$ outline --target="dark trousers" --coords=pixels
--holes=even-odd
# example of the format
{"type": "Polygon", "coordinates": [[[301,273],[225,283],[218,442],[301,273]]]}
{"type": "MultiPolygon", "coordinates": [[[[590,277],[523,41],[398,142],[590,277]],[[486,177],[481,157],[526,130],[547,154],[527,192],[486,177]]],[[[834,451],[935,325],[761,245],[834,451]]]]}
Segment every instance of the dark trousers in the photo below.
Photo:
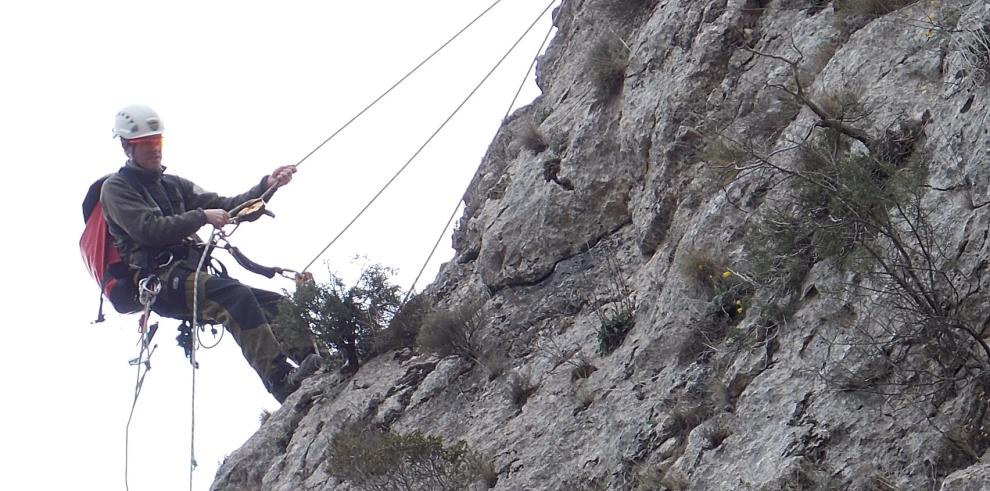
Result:
{"type": "Polygon", "coordinates": [[[298,364],[308,355],[317,351],[309,333],[291,332],[274,328],[271,324],[278,312],[278,306],[283,297],[277,293],[248,286],[235,279],[201,272],[194,276],[195,266],[180,262],[160,274],[163,284],[162,289],[152,309],[161,316],[182,319],[192,319],[194,286],[198,295],[197,317],[201,323],[222,323],[240,347],[244,356],[268,387],[288,369],[285,359],[290,358],[298,364]]]}

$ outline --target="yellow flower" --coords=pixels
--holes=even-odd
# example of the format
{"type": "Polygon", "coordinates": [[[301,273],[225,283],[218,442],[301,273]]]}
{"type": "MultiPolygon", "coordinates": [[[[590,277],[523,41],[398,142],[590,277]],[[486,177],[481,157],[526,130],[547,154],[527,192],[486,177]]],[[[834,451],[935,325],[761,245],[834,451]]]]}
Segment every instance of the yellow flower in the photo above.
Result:
{"type": "Polygon", "coordinates": [[[745,310],[741,307],[740,307],[738,308],[737,309],[737,314],[742,314],[744,311],[745,310]]]}
{"type": "Polygon", "coordinates": [[[726,270],[721,274],[722,279],[727,279],[732,275],[731,271],[726,270]]]}
{"type": "Polygon", "coordinates": [[[739,306],[743,305],[742,304],[741,300],[736,300],[735,303],[735,305],[739,306]]]}

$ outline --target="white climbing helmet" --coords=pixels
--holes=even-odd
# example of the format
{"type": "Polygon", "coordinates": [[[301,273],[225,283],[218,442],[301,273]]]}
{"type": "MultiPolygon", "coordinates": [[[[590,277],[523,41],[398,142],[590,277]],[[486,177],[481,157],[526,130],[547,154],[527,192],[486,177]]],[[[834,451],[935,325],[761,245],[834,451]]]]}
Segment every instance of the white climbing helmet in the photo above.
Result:
{"type": "Polygon", "coordinates": [[[163,133],[164,125],[156,112],[149,107],[141,105],[131,105],[122,109],[116,114],[113,132],[114,137],[119,137],[123,139],[131,139],[154,135],[159,135],[163,133]]]}

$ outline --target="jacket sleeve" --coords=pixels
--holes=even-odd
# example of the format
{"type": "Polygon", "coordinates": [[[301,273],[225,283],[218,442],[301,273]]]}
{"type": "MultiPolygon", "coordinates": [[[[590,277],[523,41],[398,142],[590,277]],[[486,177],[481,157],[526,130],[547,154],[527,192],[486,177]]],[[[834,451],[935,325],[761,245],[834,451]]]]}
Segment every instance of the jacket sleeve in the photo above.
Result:
{"type": "Polygon", "coordinates": [[[206,224],[206,214],[200,209],[194,209],[181,214],[165,217],[156,205],[146,201],[143,194],[121,178],[111,177],[105,181],[101,191],[101,202],[107,217],[124,230],[128,236],[140,245],[160,247],[178,243],[206,224]]]}
{"type": "Polygon", "coordinates": [[[265,176],[253,187],[244,193],[231,197],[226,197],[220,196],[216,193],[206,191],[197,185],[186,179],[177,176],[177,178],[187,209],[223,209],[229,211],[239,205],[248,200],[260,197],[267,189],[266,184],[267,176],[265,176]]]}

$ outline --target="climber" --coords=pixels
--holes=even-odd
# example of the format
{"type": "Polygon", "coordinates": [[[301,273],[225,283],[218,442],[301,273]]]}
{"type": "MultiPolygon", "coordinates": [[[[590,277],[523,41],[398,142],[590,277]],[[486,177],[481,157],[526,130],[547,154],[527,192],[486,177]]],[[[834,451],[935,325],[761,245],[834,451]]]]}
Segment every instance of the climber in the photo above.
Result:
{"type": "Polygon", "coordinates": [[[165,317],[187,319],[192,317],[194,282],[198,282],[199,303],[198,314],[200,319],[223,324],[240,347],[244,357],[261,378],[266,388],[280,403],[299,386],[301,380],[319,370],[322,362],[309,333],[285,332],[271,325],[282,298],[280,294],[250,287],[225,275],[208,274],[205,270],[195,275],[204,246],[194,233],[206,223],[219,229],[230,222],[229,210],[249,199],[261,197],[268,189],[284,186],[291,181],[296,166],[280,166],[245,193],[234,197],[224,197],[205,191],[188,180],[166,173],[162,161],[162,137],[164,126],[158,115],[149,106],[131,105],[115,114],[114,136],[119,137],[127,160],[125,165],[103,182],[100,199],[109,231],[123,259],[132,271],[134,280],[154,274],[161,280],[162,288],[152,307],[153,312],[165,317]]]}

